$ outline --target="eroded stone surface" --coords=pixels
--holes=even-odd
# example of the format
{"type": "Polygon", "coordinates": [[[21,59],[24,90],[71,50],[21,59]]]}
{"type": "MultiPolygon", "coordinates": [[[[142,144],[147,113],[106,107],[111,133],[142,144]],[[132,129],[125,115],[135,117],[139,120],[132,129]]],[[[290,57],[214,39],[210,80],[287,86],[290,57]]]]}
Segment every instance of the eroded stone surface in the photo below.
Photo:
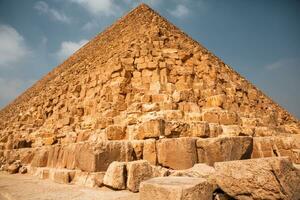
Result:
{"type": "Polygon", "coordinates": [[[223,162],[215,163],[216,174],[215,178],[217,183],[221,189],[231,196],[238,199],[298,199],[300,194],[300,171],[293,167],[292,163],[285,156],[280,158],[267,158],[238,161],[223,162]]]}
{"type": "Polygon", "coordinates": [[[184,200],[205,199],[212,199],[212,195],[213,191],[212,189],[212,185],[208,183],[205,179],[200,178],[182,177],[161,177],[157,178],[154,178],[147,181],[142,182],[140,189],[140,200],[151,200],[155,199],[160,200],[184,200]]]}

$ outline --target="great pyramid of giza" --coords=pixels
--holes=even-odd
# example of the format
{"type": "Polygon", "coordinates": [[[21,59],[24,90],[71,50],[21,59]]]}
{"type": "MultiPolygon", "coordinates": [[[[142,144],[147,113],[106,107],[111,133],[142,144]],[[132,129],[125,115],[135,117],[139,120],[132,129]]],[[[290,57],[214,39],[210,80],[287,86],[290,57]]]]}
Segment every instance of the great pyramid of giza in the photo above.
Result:
{"type": "MultiPolygon", "coordinates": [[[[300,164],[300,125],[299,121],[221,60],[146,5],[141,4],[97,36],[8,105],[0,111],[0,166],[8,171],[14,163],[19,162],[17,171],[26,165],[28,172],[44,178],[67,176],[66,183],[78,180],[80,176],[93,176],[93,180],[102,172],[111,173],[104,178],[104,184],[116,189],[127,189],[137,192],[141,181],[158,176],[165,176],[192,168],[200,163],[206,163],[207,168],[213,166],[217,169],[221,162],[229,165],[236,160],[243,160],[257,162],[257,158],[264,158],[260,163],[278,162],[300,164]],[[115,173],[120,173],[117,169],[125,171],[127,180],[116,185],[109,183],[115,173]],[[137,174],[144,171],[139,168],[135,169],[135,164],[150,167],[152,171],[142,178],[137,174]],[[134,181],[136,177],[140,178],[137,185],[134,181]],[[134,173],[134,177],[130,177],[130,173],[134,173]]],[[[235,198],[250,193],[255,200],[256,192],[241,193],[233,192],[217,181],[218,189],[235,198]]],[[[296,189],[283,189],[273,198],[294,198],[296,189]]]]}

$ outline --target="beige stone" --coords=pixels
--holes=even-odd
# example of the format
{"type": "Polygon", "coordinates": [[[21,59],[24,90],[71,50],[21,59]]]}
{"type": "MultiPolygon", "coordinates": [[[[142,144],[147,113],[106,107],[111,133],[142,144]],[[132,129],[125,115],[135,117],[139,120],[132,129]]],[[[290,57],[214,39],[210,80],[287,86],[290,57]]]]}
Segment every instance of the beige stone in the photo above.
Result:
{"type": "Polygon", "coordinates": [[[126,187],[126,163],[120,162],[112,162],[109,166],[105,174],[103,181],[104,185],[111,187],[114,189],[125,189],[126,187]]]}
{"type": "Polygon", "coordinates": [[[160,119],[154,119],[144,122],[140,125],[139,126],[137,130],[137,134],[136,139],[142,139],[153,138],[157,138],[162,135],[164,134],[164,121],[160,119]]]}
{"type": "Polygon", "coordinates": [[[157,163],[157,157],[156,144],[156,140],[154,139],[148,139],[144,141],[143,154],[143,160],[147,160],[151,165],[156,165],[157,163]]]}
{"type": "Polygon", "coordinates": [[[173,139],[166,139],[158,140],[156,143],[157,153],[158,159],[158,163],[162,165],[163,166],[168,167],[172,169],[186,169],[192,167],[197,161],[196,143],[196,139],[192,138],[175,138],[173,139]]]}
{"type": "Polygon", "coordinates": [[[300,171],[294,168],[291,162],[287,158],[284,157],[280,158],[267,158],[225,162],[215,163],[216,174],[215,178],[217,183],[222,190],[231,196],[237,199],[298,199],[300,194],[300,171]]]}
{"type": "Polygon", "coordinates": [[[182,176],[186,177],[203,178],[208,179],[214,175],[215,173],[215,169],[211,166],[201,163],[200,164],[196,164],[191,168],[184,170],[173,170],[170,175],[171,176],[182,176]]]}
{"type": "Polygon", "coordinates": [[[198,139],[196,145],[197,145],[198,161],[200,163],[206,163],[210,165],[212,165],[216,162],[225,161],[245,159],[249,159],[251,156],[253,146],[253,142],[251,137],[243,136],[239,136],[237,137],[226,137],[214,138],[202,139],[198,139]]]}
{"type": "Polygon", "coordinates": [[[115,125],[111,125],[106,128],[106,135],[108,140],[121,140],[125,138],[126,136],[126,129],[122,126],[115,125]]]}
{"type": "Polygon", "coordinates": [[[47,166],[48,154],[49,153],[47,149],[41,149],[35,153],[33,159],[32,158],[31,165],[34,167],[43,167],[47,166]]]}
{"type": "Polygon", "coordinates": [[[201,178],[181,177],[160,177],[158,178],[154,178],[147,181],[142,182],[140,189],[140,200],[151,200],[155,199],[160,200],[183,200],[206,199],[212,199],[213,188],[211,184],[209,184],[206,180],[201,178]]]}
{"type": "Polygon", "coordinates": [[[130,191],[134,192],[138,192],[139,191],[139,187],[141,182],[149,179],[152,178],[153,175],[152,168],[149,162],[147,161],[142,160],[138,161],[135,161],[127,163],[127,187],[130,191]]]}

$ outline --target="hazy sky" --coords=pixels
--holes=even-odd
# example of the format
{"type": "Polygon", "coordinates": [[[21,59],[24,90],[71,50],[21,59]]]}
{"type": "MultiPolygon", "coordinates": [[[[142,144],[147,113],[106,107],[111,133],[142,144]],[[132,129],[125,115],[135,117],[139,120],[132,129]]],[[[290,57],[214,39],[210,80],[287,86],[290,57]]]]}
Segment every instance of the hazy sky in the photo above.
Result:
{"type": "MultiPolygon", "coordinates": [[[[176,25],[219,57],[262,90],[273,99],[300,119],[300,1],[283,0],[174,0],[143,0],[176,25]]],[[[81,46],[121,16],[133,8],[140,1],[134,0],[47,0],[43,1],[29,0],[0,0],[0,107],[4,106],[48,72],[60,63],[81,46]]]]}

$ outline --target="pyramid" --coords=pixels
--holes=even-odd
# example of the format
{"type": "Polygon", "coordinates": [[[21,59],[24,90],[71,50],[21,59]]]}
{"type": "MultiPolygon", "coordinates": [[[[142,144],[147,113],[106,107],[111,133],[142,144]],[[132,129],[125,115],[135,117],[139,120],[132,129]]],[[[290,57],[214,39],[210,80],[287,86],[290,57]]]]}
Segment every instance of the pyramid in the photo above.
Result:
{"type": "Polygon", "coordinates": [[[127,162],[138,160],[146,160],[152,165],[174,170],[190,169],[195,163],[205,163],[212,166],[215,162],[256,158],[287,156],[295,163],[300,163],[300,125],[299,121],[248,81],[201,45],[165,19],[146,5],[141,4],[97,36],[27,90],[7,106],[0,111],[0,162],[3,166],[16,160],[20,160],[22,164],[31,166],[31,170],[43,167],[94,172],[106,171],[113,161],[127,162]]]}

